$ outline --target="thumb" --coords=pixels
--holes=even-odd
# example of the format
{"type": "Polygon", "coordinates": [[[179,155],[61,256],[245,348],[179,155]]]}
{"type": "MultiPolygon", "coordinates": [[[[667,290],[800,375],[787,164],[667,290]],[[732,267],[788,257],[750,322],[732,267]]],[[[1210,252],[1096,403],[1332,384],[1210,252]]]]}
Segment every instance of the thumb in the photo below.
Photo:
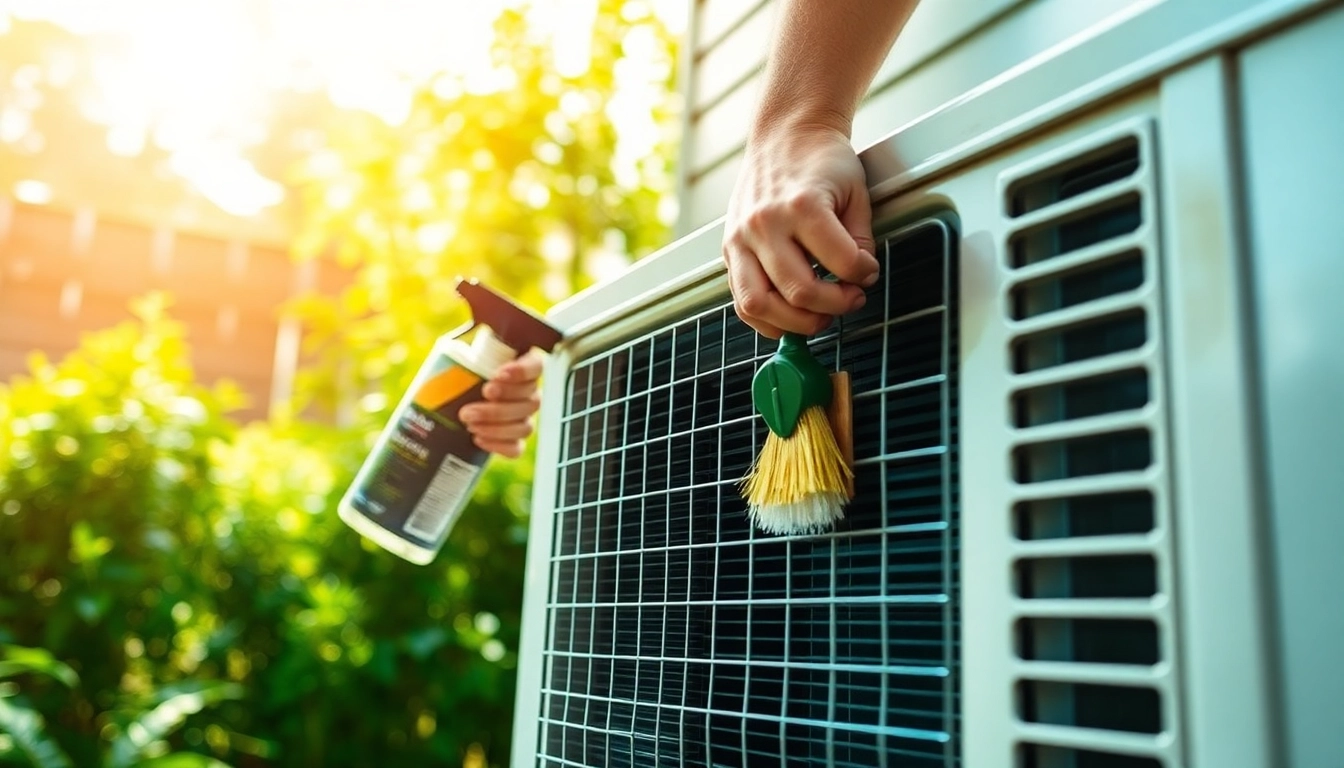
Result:
{"type": "Polygon", "coordinates": [[[859,250],[872,257],[872,267],[875,274],[879,267],[876,258],[876,245],[872,227],[872,213],[868,191],[865,183],[861,180],[852,187],[843,209],[838,212],[840,223],[853,239],[859,250]]]}
{"type": "Polygon", "coordinates": [[[869,195],[866,185],[861,180],[853,185],[843,208],[839,213],[841,223],[851,236],[860,249],[870,254],[874,254],[876,245],[871,226],[872,214],[869,195]]]}

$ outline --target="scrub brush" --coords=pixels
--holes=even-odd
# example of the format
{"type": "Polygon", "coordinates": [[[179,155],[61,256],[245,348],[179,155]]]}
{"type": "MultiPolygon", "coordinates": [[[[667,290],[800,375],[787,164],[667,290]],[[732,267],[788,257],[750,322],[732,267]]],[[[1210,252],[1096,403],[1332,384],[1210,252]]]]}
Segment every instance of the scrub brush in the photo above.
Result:
{"type": "Polygon", "coordinates": [[[852,444],[848,378],[845,373],[829,374],[809,351],[805,337],[795,334],[784,334],[776,353],[761,366],[752,383],[753,403],[769,428],[765,444],[742,487],[752,522],[763,531],[779,534],[820,533],[843,517],[845,504],[853,497],[852,444]]]}

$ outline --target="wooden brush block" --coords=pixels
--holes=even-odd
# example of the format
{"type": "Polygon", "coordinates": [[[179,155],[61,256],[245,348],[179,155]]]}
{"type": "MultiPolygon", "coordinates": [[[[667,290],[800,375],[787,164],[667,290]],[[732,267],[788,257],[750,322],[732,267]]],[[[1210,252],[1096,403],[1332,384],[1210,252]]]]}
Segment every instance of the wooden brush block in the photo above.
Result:
{"type": "MultiPolygon", "coordinates": [[[[831,373],[831,379],[833,386],[833,397],[827,412],[827,417],[846,465],[852,472],[854,465],[853,426],[852,417],[852,403],[849,373],[844,371],[831,373]]],[[[852,499],[855,494],[854,479],[851,477],[846,480],[846,490],[848,498],[852,499]]]]}

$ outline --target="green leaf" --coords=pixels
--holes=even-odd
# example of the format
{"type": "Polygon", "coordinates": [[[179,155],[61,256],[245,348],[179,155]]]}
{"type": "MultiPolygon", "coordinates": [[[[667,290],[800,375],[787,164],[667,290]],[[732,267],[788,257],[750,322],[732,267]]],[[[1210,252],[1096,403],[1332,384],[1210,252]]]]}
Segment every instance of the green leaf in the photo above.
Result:
{"type": "Polygon", "coordinates": [[[197,753],[185,752],[178,752],[135,763],[133,768],[231,768],[227,764],[208,756],[197,753]]]}
{"type": "Polygon", "coordinates": [[[417,630],[408,634],[404,640],[407,651],[414,659],[423,660],[439,648],[446,644],[449,638],[448,633],[440,626],[429,626],[417,630]]]}
{"type": "Polygon", "coordinates": [[[41,715],[36,711],[14,703],[9,699],[0,698],[0,730],[10,734],[18,748],[35,768],[73,768],[69,758],[55,741],[47,735],[45,722],[41,715]]]}
{"type": "Polygon", "coordinates": [[[4,651],[4,658],[0,662],[0,679],[24,673],[40,674],[57,680],[69,687],[75,687],[79,681],[77,673],[68,665],[58,660],[48,651],[42,648],[33,648],[11,645],[2,645],[0,649],[4,651]]]}
{"type": "Polygon", "coordinates": [[[114,541],[107,537],[95,535],[90,525],[85,521],[79,521],[74,527],[71,534],[71,560],[77,563],[84,563],[95,561],[112,550],[114,541]]]}
{"type": "Polygon", "coordinates": [[[220,701],[243,698],[244,690],[241,685],[226,683],[201,685],[197,690],[171,695],[151,710],[130,722],[112,745],[107,762],[108,768],[134,768],[144,757],[144,751],[152,744],[162,739],[182,725],[186,718],[220,701]]]}
{"type": "Polygon", "coordinates": [[[112,606],[112,597],[106,593],[100,593],[96,595],[79,595],[75,600],[75,611],[85,623],[90,625],[94,624],[103,617],[112,606]]]}

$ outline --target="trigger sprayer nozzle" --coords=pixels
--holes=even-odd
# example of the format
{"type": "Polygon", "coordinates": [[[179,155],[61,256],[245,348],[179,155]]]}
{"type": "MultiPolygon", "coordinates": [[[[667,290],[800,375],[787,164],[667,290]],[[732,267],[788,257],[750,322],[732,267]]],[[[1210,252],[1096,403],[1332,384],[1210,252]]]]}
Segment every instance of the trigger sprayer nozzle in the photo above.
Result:
{"type": "Polygon", "coordinates": [[[563,337],[561,333],[542,318],[472,279],[463,279],[458,282],[456,290],[468,303],[471,309],[474,323],[489,327],[495,336],[520,355],[535,347],[550,353],[563,337]]]}

